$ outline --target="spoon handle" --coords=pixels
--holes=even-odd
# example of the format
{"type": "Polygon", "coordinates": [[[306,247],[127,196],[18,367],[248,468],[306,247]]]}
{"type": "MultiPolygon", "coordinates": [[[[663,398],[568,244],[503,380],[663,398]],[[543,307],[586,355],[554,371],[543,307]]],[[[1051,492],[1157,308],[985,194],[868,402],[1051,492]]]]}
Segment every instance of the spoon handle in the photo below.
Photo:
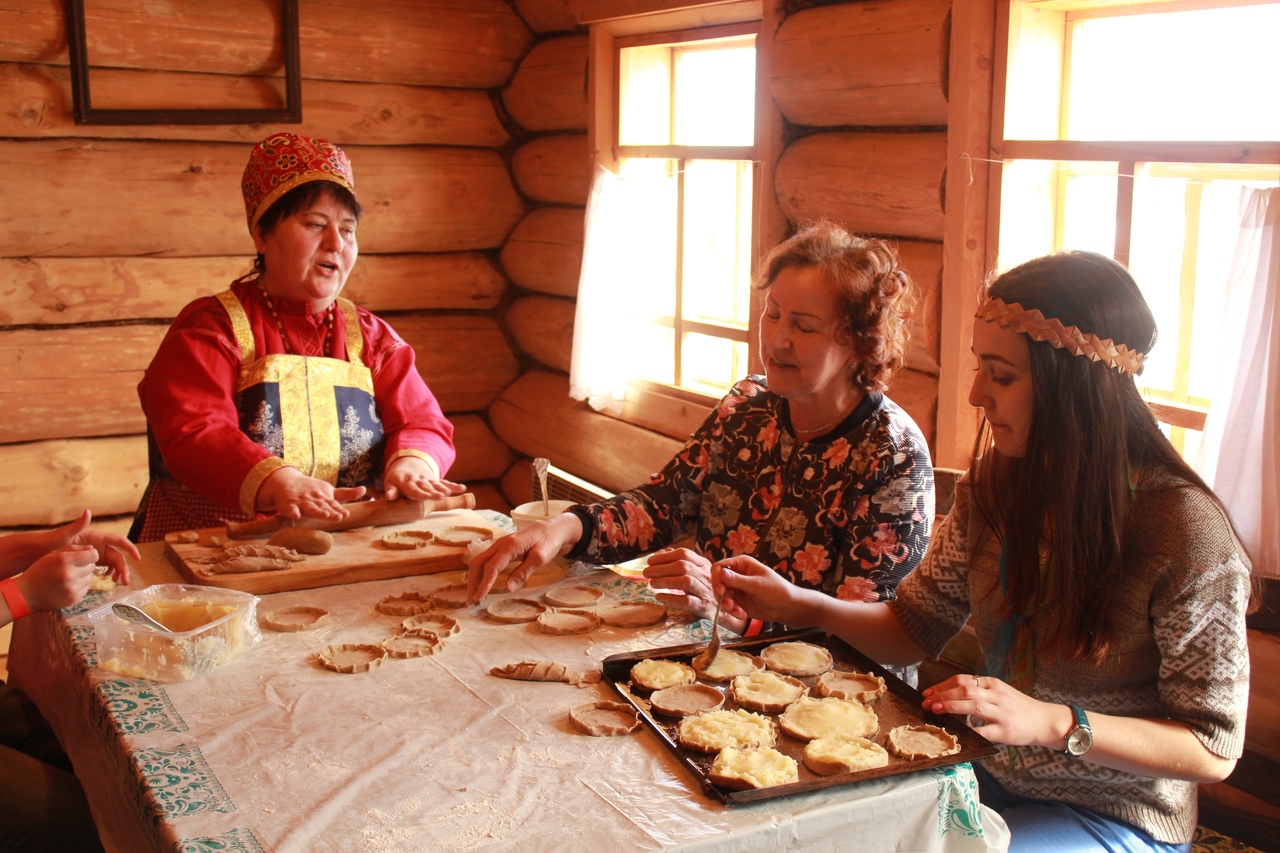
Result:
{"type": "Polygon", "coordinates": [[[547,481],[549,462],[547,458],[538,457],[533,460],[534,470],[538,478],[541,499],[543,503],[543,515],[548,517],[550,516],[549,497],[547,485],[547,481]]]}

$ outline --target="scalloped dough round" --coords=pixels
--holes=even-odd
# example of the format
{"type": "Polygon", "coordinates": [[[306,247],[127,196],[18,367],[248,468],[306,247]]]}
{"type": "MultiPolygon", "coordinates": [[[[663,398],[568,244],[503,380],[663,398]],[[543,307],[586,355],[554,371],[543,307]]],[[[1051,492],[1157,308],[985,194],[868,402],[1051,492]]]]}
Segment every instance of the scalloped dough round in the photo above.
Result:
{"type": "Polygon", "coordinates": [[[725,697],[718,689],[702,684],[682,684],[653,691],[649,698],[651,708],[656,713],[669,717],[684,717],[699,713],[720,709],[724,705],[725,697]]]}
{"type": "Polygon", "coordinates": [[[382,644],[390,657],[400,659],[414,658],[433,654],[443,646],[443,639],[438,635],[426,630],[420,630],[415,632],[399,634],[384,640],[382,644]]]}
{"type": "Polygon", "coordinates": [[[714,658],[700,674],[703,679],[714,682],[725,682],[746,674],[763,669],[765,665],[761,659],[752,655],[721,647],[714,658]]]}
{"type": "Polygon", "coordinates": [[[595,606],[603,595],[602,591],[596,587],[582,585],[565,587],[549,590],[543,594],[543,600],[549,605],[556,607],[579,608],[595,606]]]}
{"type": "Polygon", "coordinates": [[[384,548],[392,550],[413,550],[427,546],[433,541],[434,535],[430,530],[409,530],[390,532],[381,537],[380,542],[384,548]]]}
{"type": "Polygon", "coordinates": [[[451,585],[433,591],[430,597],[433,608],[447,610],[455,610],[468,606],[468,597],[464,586],[460,591],[451,585]]]}
{"type": "Polygon", "coordinates": [[[397,616],[407,616],[424,612],[432,608],[432,597],[416,591],[407,591],[402,593],[385,597],[375,605],[375,610],[386,615],[397,616]]]}
{"type": "Polygon", "coordinates": [[[600,620],[594,613],[584,610],[553,609],[544,612],[536,618],[537,629],[544,633],[554,635],[571,635],[587,633],[599,627],[600,620]]]}
{"type": "Polygon", "coordinates": [[[831,697],[843,699],[850,699],[865,703],[876,700],[885,694],[887,687],[883,677],[871,673],[836,671],[823,673],[816,681],[814,691],[819,697],[831,697]]]}
{"type": "Polygon", "coordinates": [[[630,671],[630,678],[633,685],[641,689],[654,691],[676,686],[696,683],[697,675],[691,667],[680,662],[664,659],[645,659],[634,664],[630,671]]]}
{"type": "Polygon", "coordinates": [[[603,737],[623,735],[634,731],[641,725],[636,710],[628,704],[606,701],[598,701],[580,706],[569,712],[570,721],[575,728],[588,735],[603,737]]]}
{"type": "Polygon", "coordinates": [[[410,616],[402,620],[398,629],[398,633],[414,633],[422,631],[430,632],[442,638],[447,637],[459,632],[460,628],[457,620],[447,614],[436,612],[427,612],[410,616]]]}
{"type": "Polygon", "coordinates": [[[706,712],[683,718],[677,726],[677,740],[685,748],[706,753],[715,753],[727,747],[745,748],[752,747],[774,747],[777,739],[777,725],[771,718],[742,709],[730,710],[725,709],[706,712]]]}
{"type": "Polygon", "coordinates": [[[318,659],[322,666],[333,671],[343,673],[355,673],[366,672],[379,666],[386,659],[388,652],[383,646],[371,644],[336,644],[328,647],[319,653],[318,659]]]}
{"type": "Polygon", "coordinates": [[[494,621],[507,624],[515,624],[531,622],[537,619],[546,609],[542,603],[531,599],[516,598],[493,601],[487,608],[486,615],[494,621]]]}
{"type": "Polygon", "coordinates": [[[808,687],[802,682],[790,676],[783,675],[767,670],[760,670],[733,678],[730,684],[730,692],[734,702],[739,706],[750,710],[773,714],[782,712],[785,708],[808,694],[808,687]]]}
{"type": "Polygon", "coordinates": [[[623,602],[599,608],[598,612],[602,622],[613,627],[630,628],[645,627],[663,622],[667,616],[666,606],[656,602],[644,602],[623,602]]]}
{"type": "Polygon", "coordinates": [[[327,623],[329,616],[329,611],[322,608],[305,605],[296,605],[279,608],[263,615],[263,624],[270,629],[281,632],[298,632],[317,628],[327,623]]]}
{"type": "Polygon", "coordinates": [[[778,722],[783,731],[793,737],[807,741],[830,734],[841,733],[863,737],[867,737],[877,732],[879,727],[877,715],[868,706],[853,700],[805,697],[790,705],[779,717],[778,722]]]}
{"type": "Polygon", "coordinates": [[[831,653],[823,647],[803,642],[781,642],[770,645],[761,651],[760,656],[768,668],[782,674],[794,676],[812,676],[824,673],[831,669],[834,663],[831,653]]]}
{"type": "Polygon", "coordinates": [[[896,755],[907,760],[916,760],[940,757],[960,752],[959,739],[946,729],[929,724],[899,725],[891,730],[886,739],[888,749],[896,755]]]}
{"type": "Polygon", "coordinates": [[[888,765],[889,753],[878,744],[866,738],[840,733],[835,733],[812,739],[805,747],[803,757],[804,765],[817,774],[825,776],[863,771],[888,765]]]}
{"type": "Polygon", "coordinates": [[[750,790],[794,783],[799,781],[797,760],[770,747],[743,748],[727,747],[719,752],[707,772],[707,777],[712,783],[734,790],[750,790]]]}

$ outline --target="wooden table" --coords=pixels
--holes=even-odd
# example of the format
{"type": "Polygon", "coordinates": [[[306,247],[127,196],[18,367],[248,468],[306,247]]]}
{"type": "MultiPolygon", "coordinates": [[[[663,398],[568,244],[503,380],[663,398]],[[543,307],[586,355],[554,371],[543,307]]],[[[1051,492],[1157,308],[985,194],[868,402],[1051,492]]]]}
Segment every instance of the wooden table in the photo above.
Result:
{"type": "MultiPolygon", "coordinates": [[[[258,614],[290,603],[328,607],[334,621],[312,632],[270,632],[243,656],[194,681],[169,684],[126,678],[97,670],[92,629],[80,615],[103,602],[101,593],[60,614],[36,614],[17,623],[9,665],[14,683],[26,690],[52,724],[77,768],[108,851],[224,850],[247,851],[598,850],[801,850],[843,847],[871,850],[1002,851],[1008,844],[1003,820],[979,804],[972,769],[964,764],[746,805],[724,806],[702,795],[687,772],[648,729],[623,738],[590,738],[572,730],[566,711],[592,700],[614,698],[608,687],[510,681],[487,675],[490,667],[528,659],[549,659],[585,669],[610,654],[698,641],[707,637],[707,623],[679,617],[645,630],[603,628],[585,636],[553,638],[527,625],[498,625],[471,611],[456,612],[462,628],[434,657],[388,661],[368,674],[337,674],[317,666],[315,653],[331,643],[380,640],[399,621],[372,610],[382,597],[410,589],[424,591],[462,578],[454,573],[273,594],[259,601],[258,614]]],[[[538,571],[526,595],[565,583],[595,583],[613,598],[647,598],[647,586],[599,570],[559,565],[538,571]]],[[[155,545],[146,545],[132,588],[180,580],[155,545]]]]}

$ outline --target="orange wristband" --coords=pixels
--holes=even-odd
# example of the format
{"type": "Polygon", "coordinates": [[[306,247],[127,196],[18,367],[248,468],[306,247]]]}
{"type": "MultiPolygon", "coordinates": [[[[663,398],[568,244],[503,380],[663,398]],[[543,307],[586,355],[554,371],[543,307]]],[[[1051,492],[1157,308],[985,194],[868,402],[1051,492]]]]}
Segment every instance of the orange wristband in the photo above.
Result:
{"type": "Polygon", "coordinates": [[[0,581],[0,593],[7,604],[14,622],[28,615],[32,612],[30,607],[17,584],[16,579],[11,577],[0,581]]]}

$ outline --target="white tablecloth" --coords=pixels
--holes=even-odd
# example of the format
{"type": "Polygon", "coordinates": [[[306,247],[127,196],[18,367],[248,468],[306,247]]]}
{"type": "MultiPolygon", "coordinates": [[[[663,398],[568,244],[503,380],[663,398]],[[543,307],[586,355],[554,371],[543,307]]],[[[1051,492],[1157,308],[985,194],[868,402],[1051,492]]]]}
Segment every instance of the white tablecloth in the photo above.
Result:
{"type": "MultiPolygon", "coordinates": [[[[92,628],[79,615],[104,601],[99,593],[63,614],[37,614],[16,624],[10,666],[14,682],[29,693],[50,720],[77,768],[109,851],[384,851],[469,850],[573,851],[678,849],[691,851],[804,850],[988,851],[1006,849],[1008,832],[1000,817],[980,805],[970,765],[918,772],[745,805],[724,806],[702,794],[691,775],[647,728],[622,738],[591,738],[572,730],[567,710],[595,699],[617,699],[609,687],[511,681],[487,675],[491,666],[542,658],[585,669],[610,654],[697,641],[707,637],[707,624],[675,616],[664,625],[642,629],[601,628],[586,636],[553,637],[527,625],[499,625],[474,610],[454,611],[462,627],[435,656],[387,662],[367,674],[337,674],[318,666],[315,653],[334,642],[380,642],[400,621],[372,609],[382,597],[407,590],[426,591],[462,578],[456,572],[263,596],[258,614],[289,604],[311,604],[331,610],[331,624],[310,632],[271,632],[243,656],[194,681],[164,685],[97,670],[92,628]]],[[[536,574],[526,595],[536,596],[551,585],[584,582],[602,586],[612,598],[648,598],[647,586],[604,572],[549,567],[536,574]]],[[[147,546],[134,588],[153,582],[177,582],[156,546],[147,546]]]]}

